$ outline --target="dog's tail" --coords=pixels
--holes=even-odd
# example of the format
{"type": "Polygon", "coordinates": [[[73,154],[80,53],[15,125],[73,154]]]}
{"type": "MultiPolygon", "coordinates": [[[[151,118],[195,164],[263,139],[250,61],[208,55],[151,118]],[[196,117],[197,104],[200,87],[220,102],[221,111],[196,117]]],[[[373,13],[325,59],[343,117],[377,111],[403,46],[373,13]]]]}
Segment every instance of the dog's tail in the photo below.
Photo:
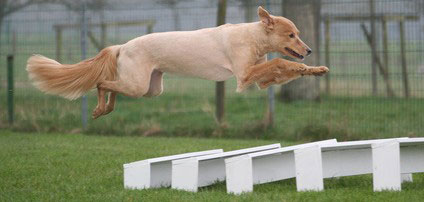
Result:
{"type": "Polygon", "coordinates": [[[28,60],[26,69],[28,72],[30,79],[36,87],[45,93],[58,95],[68,99],[73,100],[78,98],[88,91],[96,87],[99,82],[106,80],[115,80],[117,73],[117,58],[119,54],[120,45],[105,48],[95,57],[82,61],[76,64],[61,64],[56,61],[40,55],[33,55],[28,60]]]}

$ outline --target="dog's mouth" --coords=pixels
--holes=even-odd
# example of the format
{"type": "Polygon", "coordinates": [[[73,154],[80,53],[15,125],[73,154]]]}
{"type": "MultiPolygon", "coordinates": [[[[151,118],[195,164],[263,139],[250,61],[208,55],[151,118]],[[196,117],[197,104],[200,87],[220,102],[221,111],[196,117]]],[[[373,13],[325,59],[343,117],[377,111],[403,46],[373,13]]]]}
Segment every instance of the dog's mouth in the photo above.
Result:
{"type": "Polygon", "coordinates": [[[299,59],[303,60],[304,58],[304,56],[291,49],[287,47],[285,47],[285,50],[292,56],[299,59]]]}

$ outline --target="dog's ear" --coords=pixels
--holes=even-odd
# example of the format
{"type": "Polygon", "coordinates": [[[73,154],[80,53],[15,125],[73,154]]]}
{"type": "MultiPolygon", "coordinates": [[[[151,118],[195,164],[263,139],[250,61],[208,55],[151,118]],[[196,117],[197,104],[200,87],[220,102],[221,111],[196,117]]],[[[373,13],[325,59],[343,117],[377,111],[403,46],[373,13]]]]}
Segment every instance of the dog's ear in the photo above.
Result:
{"type": "Polygon", "coordinates": [[[260,6],[258,8],[258,14],[259,18],[264,25],[265,25],[268,30],[272,30],[274,27],[274,20],[267,11],[260,6]]]}

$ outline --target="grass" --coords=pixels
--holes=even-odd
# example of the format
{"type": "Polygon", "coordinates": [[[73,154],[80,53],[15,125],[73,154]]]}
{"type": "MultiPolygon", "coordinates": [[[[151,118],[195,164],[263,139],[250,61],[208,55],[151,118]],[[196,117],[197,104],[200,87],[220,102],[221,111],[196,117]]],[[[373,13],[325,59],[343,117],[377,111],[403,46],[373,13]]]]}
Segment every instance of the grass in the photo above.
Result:
{"type": "MultiPolygon", "coordinates": [[[[72,102],[53,96],[44,95],[37,91],[21,88],[16,91],[15,103],[16,119],[15,123],[11,128],[7,123],[7,110],[0,110],[0,128],[8,128],[15,131],[28,132],[55,132],[97,134],[125,136],[164,136],[171,137],[180,136],[203,137],[252,138],[298,140],[317,140],[329,138],[337,138],[341,140],[348,140],[395,137],[400,136],[423,136],[424,130],[421,123],[424,118],[424,103],[422,99],[391,99],[371,97],[323,97],[320,102],[310,101],[302,101],[290,103],[276,102],[275,125],[273,129],[266,129],[263,119],[267,107],[265,91],[257,91],[240,94],[228,94],[226,101],[226,116],[224,125],[217,125],[214,114],[215,110],[213,92],[213,82],[199,88],[206,92],[196,91],[191,94],[184,92],[185,88],[179,92],[171,89],[171,92],[165,92],[162,96],[154,98],[133,99],[119,96],[116,110],[110,114],[97,120],[89,120],[88,128],[84,131],[81,130],[80,100],[72,102]]],[[[96,99],[93,92],[88,96],[90,111],[96,106],[96,99]]],[[[179,80],[167,80],[166,86],[178,86],[179,80]]],[[[1,108],[6,109],[6,101],[1,98],[0,103],[1,108]]],[[[0,98],[4,95],[0,91],[0,98]]]]}
{"type": "MultiPolygon", "coordinates": [[[[376,193],[372,192],[372,177],[367,175],[325,180],[325,192],[296,192],[295,180],[289,180],[254,186],[254,193],[244,194],[240,196],[227,195],[224,182],[202,189],[197,193],[193,193],[171,190],[166,188],[145,190],[124,190],[123,185],[122,164],[133,161],[154,157],[194,151],[218,148],[230,150],[278,142],[280,141],[252,140],[204,139],[200,138],[134,137],[122,137],[90,136],[78,134],[63,134],[57,133],[39,134],[18,133],[0,129],[0,201],[412,201],[421,201],[424,196],[424,174],[414,174],[414,183],[403,183],[401,192],[384,192],[376,193]]],[[[282,142],[283,145],[295,144],[292,142],[282,142]]]]}

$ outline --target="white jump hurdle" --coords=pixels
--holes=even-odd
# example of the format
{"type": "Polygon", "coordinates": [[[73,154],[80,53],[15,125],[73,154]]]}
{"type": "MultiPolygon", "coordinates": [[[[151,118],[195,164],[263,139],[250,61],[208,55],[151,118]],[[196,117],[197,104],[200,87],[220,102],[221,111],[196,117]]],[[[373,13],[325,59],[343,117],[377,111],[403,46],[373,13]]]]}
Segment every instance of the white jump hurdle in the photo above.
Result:
{"type": "Polygon", "coordinates": [[[221,149],[214,150],[210,150],[198,152],[187,153],[144,160],[130,163],[123,165],[124,171],[124,187],[130,189],[140,189],[153,188],[171,185],[172,163],[170,163],[174,160],[206,155],[222,153],[224,151],[221,149]]]}
{"type": "Polygon", "coordinates": [[[250,153],[273,149],[280,148],[280,144],[273,144],[269,145],[244,149],[215,154],[190,158],[186,159],[172,161],[172,188],[175,189],[184,190],[193,192],[197,192],[198,188],[210,185],[216,182],[225,180],[225,159],[231,157],[245,154],[250,153]]]}
{"type": "Polygon", "coordinates": [[[298,191],[315,190],[319,191],[323,189],[323,178],[327,178],[367,174],[373,174],[373,183],[374,191],[391,190],[401,190],[401,184],[402,174],[412,178],[411,173],[424,172],[424,138],[400,138],[394,139],[362,141],[344,142],[333,145],[326,145],[319,147],[309,147],[300,149],[295,152],[295,159],[300,162],[307,161],[312,154],[319,163],[303,166],[296,164],[296,177],[297,187],[298,191]],[[318,186],[310,186],[312,185],[320,185],[318,186]]]}
{"type": "MultiPolygon", "coordinates": [[[[296,177],[294,154],[295,150],[308,147],[315,145],[325,145],[337,143],[336,139],[328,140],[303,144],[280,148],[276,149],[253,153],[226,159],[225,161],[226,167],[226,181],[227,193],[239,194],[243,192],[249,192],[253,191],[253,185],[266,183],[296,177]]],[[[312,155],[309,160],[303,162],[306,164],[301,166],[308,166],[313,163],[321,163],[316,161],[317,157],[312,155]]]]}

